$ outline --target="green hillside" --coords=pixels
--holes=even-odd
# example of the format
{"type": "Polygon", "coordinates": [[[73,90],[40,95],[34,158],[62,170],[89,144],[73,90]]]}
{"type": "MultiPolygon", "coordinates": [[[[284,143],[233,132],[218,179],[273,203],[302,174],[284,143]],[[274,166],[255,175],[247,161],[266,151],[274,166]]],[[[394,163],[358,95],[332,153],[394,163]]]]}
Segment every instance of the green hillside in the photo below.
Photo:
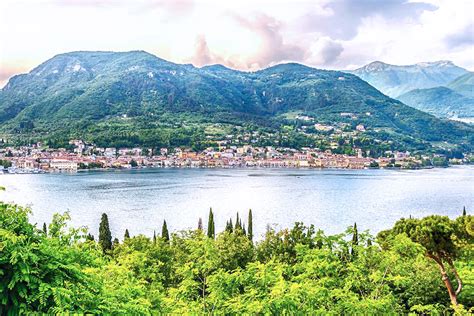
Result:
{"type": "Polygon", "coordinates": [[[474,98],[474,72],[470,72],[457,78],[446,86],[455,91],[468,97],[474,98]]]}
{"type": "Polygon", "coordinates": [[[402,95],[398,99],[406,104],[418,109],[440,117],[450,118],[451,117],[457,117],[461,118],[474,117],[474,98],[470,98],[459,93],[447,87],[435,87],[437,88],[425,89],[416,89],[402,95]]]}
{"type": "Polygon", "coordinates": [[[445,142],[472,145],[473,128],[467,125],[441,120],[407,106],[384,95],[357,76],[337,71],[320,70],[297,64],[283,64],[255,72],[244,72],[232,70],[219,65],[197,68],[190,65],[171,63],[143,51],[121,52],[75,52],[58,55],[38,66],[29,73],[13,77],[0,93],[0,128],[2,133],[12,137],[33,137],[37,139],[56,137],[85,137],[91,140],[106,143],[112,139],[129,139],[130,144],[155,146],[166,145],[172,139],[175,145],[180,143],[175,140],[183,137],[183,144],[189,144],[198,131],[202,134],[210,125],[225,124],[232,126],[247,126],[275,131],[290,123],[283,114],[296,111],[314,117],[317,122],[335,122],[346,121],[350,124],[363,124],[375,134],[382,133],[383,137],[406,143],[419,142],[445,142]],[[349,118],[344,113],[351,113],[349,118]]]}

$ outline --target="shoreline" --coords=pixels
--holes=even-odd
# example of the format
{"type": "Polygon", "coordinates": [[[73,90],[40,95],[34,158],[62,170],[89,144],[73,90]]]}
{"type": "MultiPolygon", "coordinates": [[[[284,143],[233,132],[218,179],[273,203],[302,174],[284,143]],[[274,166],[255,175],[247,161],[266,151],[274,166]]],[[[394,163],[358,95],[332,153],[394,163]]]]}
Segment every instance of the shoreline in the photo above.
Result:
{"type": "Polygon", "coordinates": [[[7,170],[0,172],[0,176],[3,175],[39,174],[72,174],[92,172],[128,171],[137,170],[157,170],[161,169],[170,170],[233,170],[231,169],[240,170],[315,170],[319,171],[328,170],[347,170],[351,171],[360,170],[385,170],[389,171],[406,170],[413,170],[445,169],[460,166],[472,166],[473,164],[452,164],[454,165],[442,166],[433,166],[410,168],[384,167],[378,168],[372,168],[368,167],[364,168],[352,168],[330,167],[323,168],[317,167],[289,167],[267,166],[218,166],[214,167],[204,166],[195,167],[191,166],[169,166],[163,167],[159,166],[143,167],[121,168],[103,168],[81,169],[74,171],[54,171],[36,170],[32,171],[24,170],[20,172],[8,172],[7,170]]]}

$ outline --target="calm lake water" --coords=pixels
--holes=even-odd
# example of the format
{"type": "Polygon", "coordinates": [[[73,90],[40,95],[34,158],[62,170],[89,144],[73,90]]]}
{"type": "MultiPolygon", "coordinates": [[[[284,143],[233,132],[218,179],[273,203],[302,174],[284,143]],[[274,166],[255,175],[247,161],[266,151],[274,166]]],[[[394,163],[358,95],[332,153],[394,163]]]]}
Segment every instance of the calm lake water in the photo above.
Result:
{"type": "Polygon", "coordinates": [[[455,217],[461,214],[464,205],[470,213],[474,208],[474,165],[439,169],[410,171],[380,170],[300,170],[278,169],[150,169],[123,171],[97,171],[68,174],[0,175],[0,186],[5,186],[8,190],[0,193],[0,200],[31,206],[33,211],[32,220],[40,225],[51,220],[53,213],[70,211],[73,226],[86,225],[96,236],[102,212],[108,213],[113,235],[121,238],[126,227],[133,234],[143,233],[151,237],[154,229],[159,233],[164,218],[172,231],[196,227],[200,216],[206,224],[209,207],[215,212],[216,230],[222,230],[227,219],[238,211],[246,220],[248,209],[253,208],[254,230],[257,235],[264,233],[267,224],[274,224],[277,228],[290,227],[296,221],[312,224],[330,234],[341,232],[356,221],[360,230],[368,229],[373,233],[390,227],[397,219],[411,215],[419,217],[431,214],[441,214],[455,217]]]}

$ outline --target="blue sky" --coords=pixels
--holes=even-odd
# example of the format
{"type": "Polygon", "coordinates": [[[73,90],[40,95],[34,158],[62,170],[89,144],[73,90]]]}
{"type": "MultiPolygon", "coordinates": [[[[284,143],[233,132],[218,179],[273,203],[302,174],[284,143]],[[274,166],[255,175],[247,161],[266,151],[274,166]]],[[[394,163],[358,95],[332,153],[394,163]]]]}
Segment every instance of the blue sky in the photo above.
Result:
{"type": "Polygon", "coordinates": [[[111,50],[115,51],[144,50],[171,61],[201,66],[207,64],[221,63],[233,68],[244,70],[255,70],[281,62],[294,61],[321,68],[340,69],[353,69],[375,60],[396,64],[410,64],[423,61],[450,60],[463,67],[474,70],[474,1],[462,0],[424,0],[416,1],[394,0],[339,0],[293,1],[241,0],[237,1],[163,0],[1,0],[0,7],[0,87],[14,74],[28,71],[40,63],[59,53],[78,50],[111,50]]]}

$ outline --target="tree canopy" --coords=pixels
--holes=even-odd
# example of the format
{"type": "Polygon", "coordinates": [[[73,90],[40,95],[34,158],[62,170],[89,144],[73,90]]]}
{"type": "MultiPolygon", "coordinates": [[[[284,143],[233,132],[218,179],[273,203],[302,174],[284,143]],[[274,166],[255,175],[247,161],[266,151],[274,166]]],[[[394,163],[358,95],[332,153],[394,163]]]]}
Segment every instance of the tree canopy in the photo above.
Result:
{"type": "MultiPolygon", "coordinates": [[[[103,252],[103,241],[95,242],[84,228],[68,228],[69,214],[55,215],[48,227],[48,235],[29,221],[30,209],[0,202],[0,314],[14,315],[35,313],[126,314],[141,315],[162,314],[419,314],[472,313],[474,304],[474,273],[472,267],[473,217],[467,214],[454,220],[443,217],[431,216],[421,219],[402,219],[391,230],[381,232],[376,240],[367,232],[358,231],[355,243],[355,226],[338,235],[328,235],[312,226],[297,223],[290,229],[276,230],[269,228],[265,235],[253,242],[241,229],[227,230],[210,237],[200,229],[171,233],[169,239],[142,235],[130,236],[103,252]],[[463,283],[463,289],[457,296],[457,305],[452,304],[437,263],[429,255],[438,256],[449,266],[449,257],[463,283]]],[[[448,278],[455,280],[454,271],[448,270],[448,278]]],[[[102,234],[109,241],[109,234],[102,234]]]]}

